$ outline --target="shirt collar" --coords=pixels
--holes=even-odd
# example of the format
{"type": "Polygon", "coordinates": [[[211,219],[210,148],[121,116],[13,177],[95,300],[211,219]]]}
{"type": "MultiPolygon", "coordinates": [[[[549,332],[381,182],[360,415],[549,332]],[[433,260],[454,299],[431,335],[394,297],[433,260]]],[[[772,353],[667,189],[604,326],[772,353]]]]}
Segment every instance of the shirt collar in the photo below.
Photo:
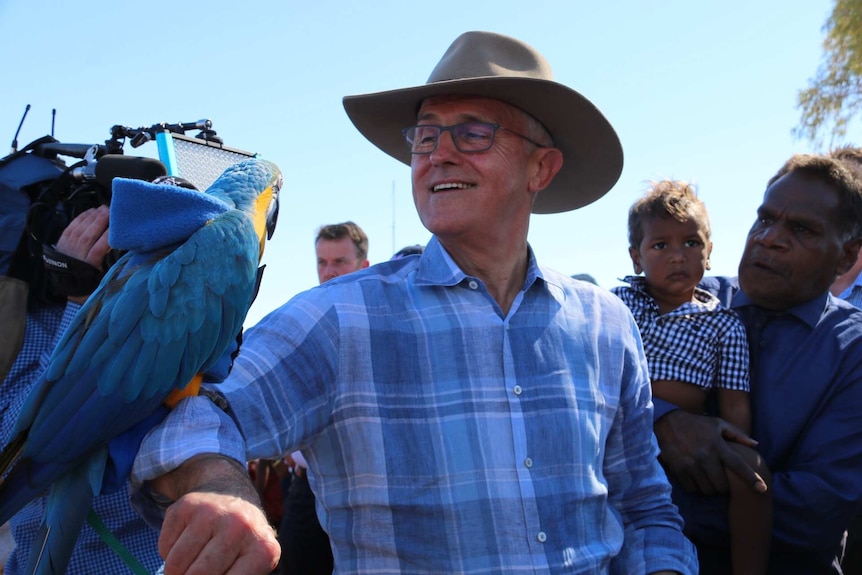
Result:
{"type": "MultiPolygon", "coordinates": [[[[431,286],[454,286],[469,278],[458,266],[439,241],[436,236],[432,236],[420,258],[415,281],[415,285],[420,286],[424,285],[431,286]]],[[[528,244],[528,268],[522,291],[527,291],[539,277],[546,281],[544,275],[537,264],[532,248],[528,244]]]]}
{"type": "MultiPolygon", "coordinates": [[[[676,309],[685,311],[693,308],[705,311],[713,311],[720,307],[720,302],[717,297],[705,290],[695,286],[694,295],[694,301],[686,303],[676,309]]],[[[624,277],[621,281],[628,283],[633,289],[644,296],[658,308],[658,306],[647,290],[646,277],[630,275],[624,277]]]]}
{"type": "MultiPolygon", "coordinates": [[[[794,316],[804,322],[812,328],[814,328],[823,314],[830,294],[826,292],[821,295],[813,299],[788,309],[775,314],[789,314],[794,316]]],[[[751,299],[740,289],[734,296],[732,302],[731,307],[735,309],[743,307],[755,307],[766,310],[753,303],[751,299]]]]}

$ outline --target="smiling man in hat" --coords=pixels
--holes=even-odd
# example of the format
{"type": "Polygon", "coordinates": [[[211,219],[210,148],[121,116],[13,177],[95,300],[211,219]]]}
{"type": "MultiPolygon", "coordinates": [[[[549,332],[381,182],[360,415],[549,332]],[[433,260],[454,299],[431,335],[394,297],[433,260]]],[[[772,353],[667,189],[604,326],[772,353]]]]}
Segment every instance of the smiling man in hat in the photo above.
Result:
{"type": "Polygon", "coordinates": [[[240,462],[301,449],[306,458],[322,524],[330,536],[338,575],[374,573],[697,573],[697,562],[657,460],[648,378],[638,333],[630,314],[610,293],[540,266],[526,240],[531,213],[569,211],[598,199],[614,185],[622,168],[622,150],[611,125],[586,98],[553,80],[547,62],[533,48],[511,37],[472,31],[455,40],[424,86],[345,98],[344,105],[353,123],[377,147],[412,167],[414,201],[422,222],[434,234],[421,257],[384,262],[302,293],[250,329],[229,380],[212,390],[222,397],[215,403],[204,397],[187,399],[146,441],[136,462],[137,500],[147,512],[169,502],[160,541],[168,573],[267,573],[278,554],[240,462]]]}

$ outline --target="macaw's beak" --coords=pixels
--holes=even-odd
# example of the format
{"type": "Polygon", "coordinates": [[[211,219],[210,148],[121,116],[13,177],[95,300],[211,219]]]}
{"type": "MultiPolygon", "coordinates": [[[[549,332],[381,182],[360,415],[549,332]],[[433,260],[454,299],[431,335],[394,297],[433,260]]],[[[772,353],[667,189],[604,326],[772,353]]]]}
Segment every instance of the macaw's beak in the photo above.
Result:
{"type": "Polygon", "coordinates": [[[274,233],[276,227],[279,209],[279,192],[283,184],[283,179],[280,173],[276,181],[273,185],[272,199],[266,213],[266,221],[267,239],[271,239],[274,233]]]}

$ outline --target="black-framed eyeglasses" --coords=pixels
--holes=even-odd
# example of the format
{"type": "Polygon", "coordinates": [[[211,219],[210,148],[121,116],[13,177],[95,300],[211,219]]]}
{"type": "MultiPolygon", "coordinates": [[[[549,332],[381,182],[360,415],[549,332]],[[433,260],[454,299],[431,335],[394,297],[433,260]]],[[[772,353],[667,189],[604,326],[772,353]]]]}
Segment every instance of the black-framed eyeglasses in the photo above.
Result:
{"type": "Polygon", "coordinates": [[[522,134],[496,124],[483,122],[468,122],[449,126],[429,125],[430,124],[413,126],[403,129],[402,133],[410,146],[412,154],[430,154],[437,148],[442,133],[448,131],[452,137],[456,148],[462,152],[469,153],[482,152],[490,149],[493,145],[496,132],[502,130],[518,136],[538,147],[543,148],[547,147],[522,134]]]}

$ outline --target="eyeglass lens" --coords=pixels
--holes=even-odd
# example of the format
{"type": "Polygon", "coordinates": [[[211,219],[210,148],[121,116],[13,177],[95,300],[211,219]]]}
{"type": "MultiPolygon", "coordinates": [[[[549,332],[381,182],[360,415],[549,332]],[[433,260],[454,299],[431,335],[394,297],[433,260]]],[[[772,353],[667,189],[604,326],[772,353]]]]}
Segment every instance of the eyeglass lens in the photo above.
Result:
{"type": "Polygon", "coordinates": [[[477,152],[489,149],[493,144],[496,125],[487,123],[471,122],[451,126],[421,125],[406,129],[405,135],[412,148],[412,153],[430,153],[435,150],[443,132],[449,131],[453,138],[456,148],[463,152],[477,152]]]}

